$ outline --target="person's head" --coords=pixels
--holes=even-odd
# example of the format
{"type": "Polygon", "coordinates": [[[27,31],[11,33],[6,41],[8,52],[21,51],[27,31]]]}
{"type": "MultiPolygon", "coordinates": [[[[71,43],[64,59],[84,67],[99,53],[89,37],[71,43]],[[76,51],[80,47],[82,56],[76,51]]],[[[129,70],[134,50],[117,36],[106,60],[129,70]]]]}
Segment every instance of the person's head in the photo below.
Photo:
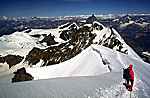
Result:
{"type": "Polygon", "coordinates": [[[129,66],[129,69],[132,69],[133,65],[131,63],[129,66]]]}

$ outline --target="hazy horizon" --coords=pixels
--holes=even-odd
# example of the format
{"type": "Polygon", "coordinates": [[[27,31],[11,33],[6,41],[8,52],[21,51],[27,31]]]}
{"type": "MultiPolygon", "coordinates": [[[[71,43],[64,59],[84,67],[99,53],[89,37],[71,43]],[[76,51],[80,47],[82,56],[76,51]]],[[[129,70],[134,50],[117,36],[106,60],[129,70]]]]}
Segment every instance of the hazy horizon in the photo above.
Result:
{"type": "Polygon", "coordinates": [[[24,16],[28,17],[37,16],[44,17],[61,16],[65,16],[84,15],[88,15],[93,14],[93,13],[97,15],[106,14],[130,14],[134,13],[139,14],[144,13],[150,13],[150,5],[149,7],[150,1],[148,0],[1,0],[0,7],[0,16],[24,16]]]}

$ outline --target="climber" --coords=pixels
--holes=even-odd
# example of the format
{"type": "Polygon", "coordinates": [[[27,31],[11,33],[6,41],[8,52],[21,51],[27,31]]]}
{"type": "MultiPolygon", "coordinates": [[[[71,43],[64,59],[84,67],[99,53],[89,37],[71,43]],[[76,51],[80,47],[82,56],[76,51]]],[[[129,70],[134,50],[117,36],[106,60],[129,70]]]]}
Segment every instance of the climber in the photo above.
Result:
{"type": "Polygon", "coordinates": [[[134,82],[134,76],[133,65],[131,63],[127,69],[124,69],[123,76],[123,77],[126,81],[128,83],[124,83],[124,84],[129,91],[132,91],[132,89],[134,82]],[[129,83],[130,81],[130,85],[129,83]]]}

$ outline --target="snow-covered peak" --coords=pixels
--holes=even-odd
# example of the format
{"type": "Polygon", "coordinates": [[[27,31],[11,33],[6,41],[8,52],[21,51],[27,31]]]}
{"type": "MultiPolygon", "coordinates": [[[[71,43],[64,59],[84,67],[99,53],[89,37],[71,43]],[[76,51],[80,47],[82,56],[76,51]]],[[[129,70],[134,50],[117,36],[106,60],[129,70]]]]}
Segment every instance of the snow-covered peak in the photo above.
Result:
{"type": "Polygon", "coordinates": [[[86,23],[82,26],[86,26],[90,27],[94,26],[92,27],[97,26],[102,26],[104,29],[104,25],[97,21],[92,22],[94,23],[86,23]]]}
{"type": "Polygon", "coordinates": [[[70,22],[66,23],[58,27],[59,29],[67,27],[71,24],[69,23],[70,22]]]}
{"type": "Polygon", "coordinates": [[[127,26],[135,23],[134,21],[128,21],[130,22],[122,23],[121,23],[120,27],[123,28],[127,26]]]}
{"type": "MultiPolygon", "coordinates": [[[[120,35],[115,29],[110,27],[109,29],[109,27],[105,27],[105,26],[98,22],[94,22],[93,24],[95,23],[102,27],[102,29],[93,29],[92,33],[95,34],[96,34],[96,36],[93,41],[94,44],[99,44],[110,48],[116,50],[127,54],[136,58],[140,58],[139,59],[141,58],[132,50],[133,49],[129,47],[131,46],[128,46],[120,35]]],[[[90,26],[89,24],[88,26],[90,26]]]]}
{"type": "Polygon", "coordinates": [[[104,25],[97,21],[94,21],[93,24],[94,25],[102,26],[104,29],[104,25]]]}
{"type": "Polygon", "coordinates": [[[58,27],[60,30],[66,30],[75,29],[79,29],[79,26],[74,22],[72,23],[67,23],[58,27]]]}

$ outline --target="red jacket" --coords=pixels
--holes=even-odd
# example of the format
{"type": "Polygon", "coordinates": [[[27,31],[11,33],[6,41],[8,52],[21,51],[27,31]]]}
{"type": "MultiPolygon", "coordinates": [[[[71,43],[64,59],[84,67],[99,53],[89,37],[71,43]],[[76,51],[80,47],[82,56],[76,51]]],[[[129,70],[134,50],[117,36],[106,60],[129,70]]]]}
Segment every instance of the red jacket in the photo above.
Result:
{"type": "Polygon", "coordinates": [[[134,81],[134,76],[133,67],[132,69],[133,65],[131,63],[129,66],[129,71],[130,79],[134,81]]]}

